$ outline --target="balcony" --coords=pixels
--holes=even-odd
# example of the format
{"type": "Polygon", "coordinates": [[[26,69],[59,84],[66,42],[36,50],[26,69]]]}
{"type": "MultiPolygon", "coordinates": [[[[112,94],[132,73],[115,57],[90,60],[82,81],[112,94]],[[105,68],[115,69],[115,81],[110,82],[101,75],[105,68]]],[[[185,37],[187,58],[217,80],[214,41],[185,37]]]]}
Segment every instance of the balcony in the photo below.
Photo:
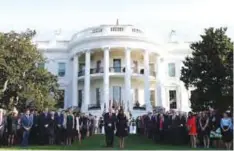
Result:
{"type": "MultiPolygon", "coordinates": [[[[109,70],[110,73],[125,73],[125,67],[110,67],[109,70]]],[[[104,71],[103,67],[99,67],[101,68],[91,68],[90,70],[90,74],[97,74],[104,73],[104,71]]],[[[140,69],[140,70],[136,68],[132,67],[134,68],[131,68],[131,73],[134,74],[144,75],[144,69],[140,69]]],[[[84,76],[85,74],[85,70],[83,69],[82,71],[81,69],[78,73],[78,77],[84,76]]],[[[150,71],[150,76],[156,77],[156,72],[151,70],[150,71]]]]}
{"type": "Polygon", "coordinates": [[[151,70],[150,71],[150,76],[156,77],[156,72],[151,70]]]}
{"type": "Polygon", "coordinates": [[[131,70],[133,74],[142,74],[143,76],[144,72],[144,69],[142,69],[138,70],[136,67],[132,67],[132,70],[131,70]]]}
{"type": "Polygon", "coordinates": [[[101,108],[101,104],[99,103],[97,104],[89,104],[88,106],[88,110],[100,110],[101,108]]]}
{"type": "Polygon", "coordinates": [[[78,73],[78,77],[84,76],[85,74],[85,70],[80,70],[78,73]]]}
{"type": "Polygon", "coordinates": [[[104,73],[104,71],[102,67],[98,68],[94,68],[90,69],[90,74],[104,73]]]}
{"type": "Polygon", "coordinates": [[[125,67],[110,67],[109,70],[109,72],[116,73],[125,73],[125,67]]]}
{"type": "Polygon", "coordinates": [[[133,110],[146,110],[146,105],[141,105],[137,103],[133,106],[133,110]]]}

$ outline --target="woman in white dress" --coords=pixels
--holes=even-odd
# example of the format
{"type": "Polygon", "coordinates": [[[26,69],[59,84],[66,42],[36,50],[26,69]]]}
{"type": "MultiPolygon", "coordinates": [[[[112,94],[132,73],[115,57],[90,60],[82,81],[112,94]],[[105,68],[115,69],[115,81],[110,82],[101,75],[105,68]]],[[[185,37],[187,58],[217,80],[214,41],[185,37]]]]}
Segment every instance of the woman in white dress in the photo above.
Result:
{"type": "Polygon", "coordinates": [[[132,134],[136,134],[136,121],[133,117],[131,122],[132,130],[132,134]]]}
{"type": "Polygon", "coordinates": [[[76,132],[79,134],[77,134],[79,142],[80,143],[81,143],[81,139],[80,128],[80,117],[78,116],[77,115],[75,119],[76,121],[76,132]]]}

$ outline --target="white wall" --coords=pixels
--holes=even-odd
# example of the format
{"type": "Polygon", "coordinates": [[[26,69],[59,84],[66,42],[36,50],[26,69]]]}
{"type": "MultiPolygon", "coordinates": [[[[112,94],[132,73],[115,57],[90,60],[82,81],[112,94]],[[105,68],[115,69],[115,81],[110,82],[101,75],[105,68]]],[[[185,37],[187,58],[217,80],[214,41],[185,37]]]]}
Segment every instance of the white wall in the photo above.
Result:
{"type": "MultiPolygon", "coordinates": [[[[185,58],[186,54],[172,55],[168,54],[167,56],[163,56],[159,57],[164,61],[158,61],[159,70],[157,76],[157,83],[158,83],[157,87],[154,84],[151,84],[151,89],[153,90],[157,88],[156,99],[156,105],[161,105],[169,109],[169,99],[168,95],[170,88],[175,89],[176,87],[179,104],[177,102],[178,109],[185,111],[190,110],[189,104],[190,106],[189,98],[190,92],[185,89],[183,82],[180,81],[180,74],[183,63],[182,62],[185,58]],[[176,67],[176,77],[169,77],[168,72],[168,63],[175,63],[176,67]]],[[[72,61],[69,57],[67,51],[61,52],[55,51],[57,52],[43,52],[44,57],[48,60],[45,65],[45,66],[52,74],[57,75],[58,73],[58,63],[62,62],[66,63],[66,73],[65,77],[60,77],[59,80],[60,88],[65,90],[65,94],[64,107],[66,108],[71,105],[72,93],[72,61]]],[[[91,81],[91,85],[90,90],[91,91],[90,102],[89,104],[92,104],[96,102],[96,96],[95,94],[96,88],[101,87],[101,101],[103,101],[103,89],[102,91],[103,83],[103,79],[97,79],[91,81]]],[[[138,99],[141,104],[145,104],[144,99],[144,85],[143,80],[132,80],[132,89],[138,88],[139,97],[138,99]]],[[[123,49],[122,51],[112,50],[110,53],[110,67],[113,67],[113,59],[121,59],[121,66],[125,68],[125,55],[123,49]]],[[[110,98],[112,101],[113,95],[113,91],[112,86],[122,86],[122,97],[124,100],[124,77],[119,78],[110,78],[110,98]]],[[[144,62],[143,53],[134,51],[131,54],[131,66],[133,66],[133,61],[136,60],[138,61],[138,69],[139,71],[144,68],[144,62]]],[[[101,59],[101,65],[103,68],[103,52],[96,52],[90,56],[92,59],[91,64],[91,68],[96,68],[96,62],[101,59]]],[[[79,83],[78,89],[83,89],[83,81],[79,83]]],[[[150,63],[154,63],[156,62],[155,58],[151,57],[150,63]]],[[[84,57],[79,58],[80,63],[84,63],[84,57]]]]}

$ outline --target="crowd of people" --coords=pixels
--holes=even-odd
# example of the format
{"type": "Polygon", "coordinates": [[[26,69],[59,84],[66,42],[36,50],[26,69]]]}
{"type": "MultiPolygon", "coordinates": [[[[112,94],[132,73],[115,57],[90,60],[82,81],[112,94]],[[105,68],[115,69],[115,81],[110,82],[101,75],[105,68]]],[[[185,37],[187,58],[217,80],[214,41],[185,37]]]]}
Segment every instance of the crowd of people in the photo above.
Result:
{"type": "Polygon", "coordinates": [[[227,149],[232,149],[233,131],[233,121],[231,113],[224,112],[222,116],[213,110],[201,112],[196,114],[190,112],[187,114],[174,111],[168,112],[154,112],[134,118],[130,115],[126,115],[121,107],[119,110],[113,110],[111,107],[108,112],[104,113],[102,117],[97,117],[90,114],[86,115],[81,113],[74,113],[71,108],[65,111],[60,110],[55,112],[51,111],[49,112],[47,108],[42,112],[26,109],[24,113],[20,113],[15,109],[7,113],[4,109],[0,109],[0,145],[4,145],[11,146],[21,144],[22,146],[35,145],[72,145],[72,141],[78,141],[81,143],[83,139],[84,139],[95,134],[105,134],[106,138],[106,145],[109,147],[113,147],[114,138],[115,134],[119,139],[119,147],[124,149],[124,138],[128,136],[128,134],[136,134],[147,137],[158,143],[174,145],[185,145],[190,144],[192,148],[202,147],[207,148],[213,147],[220,148],[223,146],[227,149]]]}
{"type": "Polygon", "coordinates": [[[81,114],[75,113],[70,109],[65,111],[60,110],[56,112],[52,111],[49,112],[47,108],[43,112],[39,112],[35,110],[26,109],[24,113],[20,113],[15,109],[8,113],[4,110],[0,108],[0,145],[12,146],[21,144],[21,146],[25,147],[29,145],[55,145],[53,144],[62,145],[71,145],[73,141],[79,140],[79,142],[86,137],[95,134],[93,133],[98,133],[98,121],[97,117],[90,115],[81,114]]]}
{"type": "Polygon", "coordinates": [[[233,135],[233,120],[231,112],[226,112],[221,115],[216,112],[216,111],[212,110],[196,113],[189,112],[187,116],[186,113],[180,113],[175,111],[163,113],[150,113],[147,115],[141,116],[136,119],[137,133],[140,135],[144,135],[150,138],[156,142],[167,144],[180,145],[190,144],[192,148],[202,147],[207,148],[213,147],[214,148],[220,148],[224,147],[227,149],[231,149],[232,145],[233,135]]]}

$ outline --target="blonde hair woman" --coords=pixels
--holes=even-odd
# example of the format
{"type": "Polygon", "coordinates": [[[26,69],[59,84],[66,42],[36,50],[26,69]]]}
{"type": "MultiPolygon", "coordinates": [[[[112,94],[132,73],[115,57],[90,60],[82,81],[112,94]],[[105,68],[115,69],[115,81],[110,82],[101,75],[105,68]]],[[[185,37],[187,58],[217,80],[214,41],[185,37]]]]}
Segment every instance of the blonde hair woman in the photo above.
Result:
{"type": "Polygon", "coordinates": [[[17,133],[18,121],[18,110],[17,112],[16,108],[14,108],[13,111],[10,112],[7,118],[7,122],[8,138],[8,144],[9,146],[14,145],[14,143],[15,137],[17,133]]]}

